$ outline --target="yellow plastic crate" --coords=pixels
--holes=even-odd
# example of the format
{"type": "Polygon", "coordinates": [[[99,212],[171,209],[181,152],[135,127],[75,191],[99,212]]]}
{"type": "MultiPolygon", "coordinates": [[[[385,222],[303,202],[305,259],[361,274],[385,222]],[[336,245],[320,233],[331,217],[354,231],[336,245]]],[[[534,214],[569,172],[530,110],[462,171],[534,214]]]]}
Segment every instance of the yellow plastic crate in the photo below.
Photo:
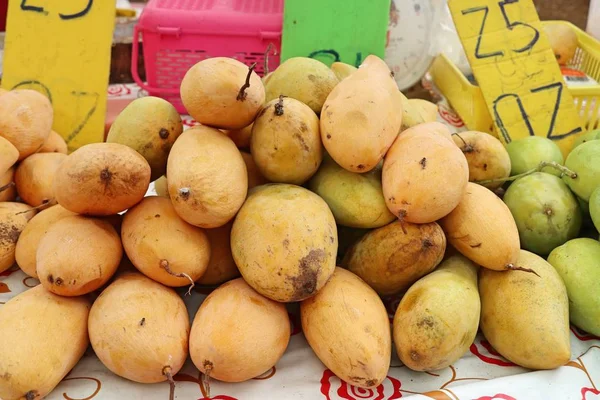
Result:
{"type": "MultiPolygon", "coordinates": [[[[496,135],[495,128],[482,94],[480,88],[470,82],[464,75],[444,54],[436,57],[429,71],[435,84],[462,119],[468,129],[486,132],[496,135]]],[[[567,66],[585,73],[596,81],[600,83],[600,42],[569,22],[563,21],[542,21],[542,25],[552,22],[568,25],[576,32],[578,39],[578,48],[573,59],[569,61],[567,66]]],[[[571,87],[569,90],[580,113],[584,130],[594,129],[598,127],[600,102],[600,85],[585,87],[571,87]]]]}

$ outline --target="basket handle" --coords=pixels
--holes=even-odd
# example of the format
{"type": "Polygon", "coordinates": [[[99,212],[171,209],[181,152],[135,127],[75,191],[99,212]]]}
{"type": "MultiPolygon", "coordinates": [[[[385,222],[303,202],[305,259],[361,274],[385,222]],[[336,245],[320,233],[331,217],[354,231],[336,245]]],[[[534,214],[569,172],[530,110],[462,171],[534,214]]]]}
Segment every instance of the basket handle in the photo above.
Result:
{"type": "Polygon", "coordinates": [[[159,88],[147,85],[145,82],[143,82],[139,75],[138,67],[139,51],[139,36],[140,32],[139,28],[139,24],[134,25],[134,31],[132,44],[131,73],[133,78],[137,85],[148,92],[180,95],[180,90],[171,88],[159,88]]]}

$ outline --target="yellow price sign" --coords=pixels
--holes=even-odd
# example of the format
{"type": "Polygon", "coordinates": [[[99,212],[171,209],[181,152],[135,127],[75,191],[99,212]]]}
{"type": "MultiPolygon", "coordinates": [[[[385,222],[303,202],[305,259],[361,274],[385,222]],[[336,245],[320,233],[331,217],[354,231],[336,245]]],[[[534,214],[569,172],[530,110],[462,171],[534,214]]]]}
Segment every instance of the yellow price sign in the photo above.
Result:
{"type": "Polygon", "coordinates": [[[10,0],[8,10],[2,83],[3,89],[26,88],[36,90],[46,95],[51,101],[54,111],[53,129],[65,138],[71,151],[85,144],[103,141],[112,40],[115,16],[115,2],[110,0],[62,0],[58,1],[40,0],[10,0]]]}
{"type": "Polygon", "coordinates": [[[582,132],[582,124],[571,95],[565,85],[559,68],[534,6],[531,0],[449,0],[448,4],[460,38],[497,130],[499,138],[506,144],[514,140],[531,135],[543,136],[554,140],[565,155],[570,151],[577,135],[582,132]]]}

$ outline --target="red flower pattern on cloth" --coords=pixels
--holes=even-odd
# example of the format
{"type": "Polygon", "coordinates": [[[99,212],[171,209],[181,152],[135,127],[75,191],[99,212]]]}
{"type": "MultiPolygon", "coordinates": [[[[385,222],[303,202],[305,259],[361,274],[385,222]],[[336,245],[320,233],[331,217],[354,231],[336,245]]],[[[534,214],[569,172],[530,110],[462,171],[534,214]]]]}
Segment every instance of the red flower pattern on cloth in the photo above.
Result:
{"type": "Polygon", "coordinates": [[[109,85],[108,90],[108,96],[109,98],[114,97],[120,97],[129,95],[132,93],[131,88],[124,84],[117,84],[115,85],[109,85]]]}
{"type": "Polygon", "coordinates": [[[193,117],[187,116],[183,116],[182,114],[182,124],[187,127],[191,127],[196,126],[201,124],[192,118],[193,117]]]}
{"type": "Polygon", "coordinates": [[[239,399],[230,396],[224,395],[216,395],[218,396],[210,397],[204,397],[197,399],[200,400],[237,400],[239,399]]]}
{"type": "Polygon", "coordinates": [[[592,400],[592,399],[596,400],[600,399],[600,392],[599,390],[594,388],[585,387],[581,389],[582,400],[592,400]]]}
{"type": "Polygon", "coordinates": [[[476,341],[470,347],[471,353],[478,357],[478,358],[486,363],[506,367],[512,367],[517,365],[507,360],[500,355],[491,345],[487,340],[480,340],[480,344],[478,346],[476,341]],[[483,354],[483,350],[480,350],[480,346],[486,350],[489,355],[483,354]]]}
{"type": "Polygon", "coordinates": [[[329,369],[325,369],[320,382],[321,384],[320,390],[326,400],[334,400],[338,398],[345,400],[391,400],[398,399],[402,397],[400,390],[401,386],[401,382],[395,378],[387,376],[385,381],[376,388],[372,389],[367,389],[358,387],[351,385],[340,379],[329,369]],[[336,383],[339,385],[336,391],[334,387],[336,383]]]}
{"type": "Polygon", "coordinates": [[[290,336],[294,336],[302,332],[301,321],[300,317],[297,313],[288,312],[289,320],[290,318],[291,328],[291,332],[290,336]]]}
{"type": "Polygon", "coordinates": [[[582,341],[600,340],[600,337],[590,334],[572,325],[571,326],[570,328],[572,332],[576,337],[576,338],[582,341]]]}
{"type": "Polygon", "coordinates": [[[511,396],[504,394],[500,393],[493,396],[485,396],[477,398],[476,400],[497,400],[495,399],[502,400],[517,400],[517,399],[511,396]]]}
{"type": "Polygon", "coordinates": [[[455,127],[460,128],[466,126],[462,120],[458,115],[458,114],[444,104],[438,104],[438,112],[441,118],[449,124],[455,127]]]}

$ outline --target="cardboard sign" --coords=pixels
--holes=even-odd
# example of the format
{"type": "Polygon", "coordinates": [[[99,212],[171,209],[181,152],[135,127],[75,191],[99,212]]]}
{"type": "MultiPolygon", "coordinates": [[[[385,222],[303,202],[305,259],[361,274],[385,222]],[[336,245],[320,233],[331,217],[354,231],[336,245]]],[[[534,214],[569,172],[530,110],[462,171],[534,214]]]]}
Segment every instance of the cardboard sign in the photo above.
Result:
{"type": "Polygon", "coordinates": [[[460,38],[501,140],[505,143],[531,135],[543,136],[554,140],[565,155],[570,151],[577,135],[582,132],[582,124],[572,98],[564,83],[561,72],[540,22],[534,5],[531,0],[449,0],[448,4],[460,38]]]}
{"type": "Polygon", "coordinates": [[[358,66],[370,54],[376,55],[383,59],[385,55],[385,47],[390,8],[390,0],[349,0],[341,1],[303,0],[301,1],[285,1],[282,42],[281,61],[298,56],[315,58],[330,66],[335,60],[358,66]]]}
{"type": "Polygon", "coordinates": [[[115,16],[115,1],[69,0],[55,1],[33,0],[11,0],[9,4],[5,45],[2,85],[4,89],[24,88],[37,90],[49,98],[55,111],[53,129],[64,137],[71,151],[85,144],[103,141],[107,91],[109,78],[111,50],[115,16]]]}

